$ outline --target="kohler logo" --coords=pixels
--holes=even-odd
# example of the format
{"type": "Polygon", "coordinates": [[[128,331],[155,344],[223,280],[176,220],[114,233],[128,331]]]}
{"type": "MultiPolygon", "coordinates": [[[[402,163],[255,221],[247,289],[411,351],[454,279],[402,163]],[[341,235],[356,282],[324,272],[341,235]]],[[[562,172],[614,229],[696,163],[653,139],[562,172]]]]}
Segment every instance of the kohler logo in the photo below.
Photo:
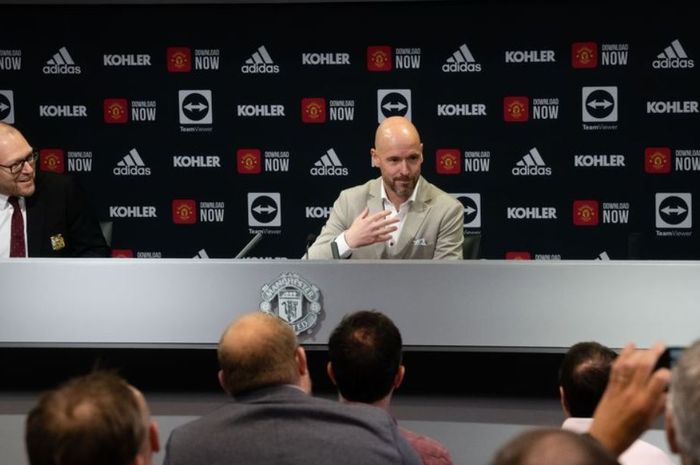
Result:
{"type": "Polygon", "coordinates": [[[326,219],[330,216],[332,209],[331,207],[305,207],[305,217],[308,219],[326,219]]]}
{"type": "Polygon", "coordinates": [[[83,105],[40,105],[39,112],[40,117],[87,117],[87,107],[83,105]]]}
{"type": "Polygon", "coordinates": [[[109,211],[110,213],[110,218],[156,218],[156,206],[111,206],[109,211]]]}
{"type": "Polygon", "coordinates": [[[151,66],[151,56],[147,54],[105,54],[103,57],[103,65],[107,67],[138,66],[151,66]]]}

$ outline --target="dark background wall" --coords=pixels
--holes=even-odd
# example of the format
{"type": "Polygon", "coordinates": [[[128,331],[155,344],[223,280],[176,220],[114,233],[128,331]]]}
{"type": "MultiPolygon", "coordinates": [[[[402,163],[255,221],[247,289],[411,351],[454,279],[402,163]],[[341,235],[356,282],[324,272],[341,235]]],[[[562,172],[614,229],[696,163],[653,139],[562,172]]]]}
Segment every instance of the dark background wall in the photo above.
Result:
{"type": "MultiPolygon", "coordinates": [[[[647,258],[700,258],[693,219],[699,160],[697,68],[653,68],[653,63],[677,39],[689,60],[697,60],[700,48],[695,22],[699,7],[686,2],[561,2],[557,1],[373,2],[207,2],[111,4],[2,1],[0,51],[0,120],[12,119],[42,153],[43,168],[63,171],[80,179],[102,222],[112,222],[114,249],[138,257],[233,257],[257,229],[267,233],[252,254],[259,257],[300,257],[308,234],[319,231],[339,190],[378,175],[369,167],[369,151],[378,119],[378,89],[411,89],[411,114],[425,141],[423,175],[449,193],[480,195],[468,217],[467,234],[482,234],[482,257],[527,256],[540,259],[647,258]],[[617,121],[589,123],[615,129],[583,129],[583,87],[617,87],[617,121]],[[180,123],[179,91],[211,91],[212,124],[190,125],[180,123]],[[552,174],[520,176],[511,171],[535,147],[552,174]],[[481,71],[443,72],[442,67],[465,44],[481,71]],[[240,69],[264,45],[278,73],[249,74],[240,69]],[[44,74],[43,69],[63,46],[81,74],[44,74]],[[312,176],[310,171],[332,147],[347,175],[312,176]],[[302,99],[325,98],[325,123],[302,122],[302,99]],[[283,105],[284,117],[238,117],[237,105],[283,105]],[[367,59],[369,46],[389,46],[391,71],[369,71],[367,59]],[[577,69],[571,64],[574,44],[582,42],[597,52],[597,66],[577,69]],[[507,219],[508,208],[520,208],[555,208],[556,219],[507,219]],[[303,65],[303,53],[348,54],[349,65],[303,65]],[[260,150],[260,174],[247,174],[238,167],[237,151],[250,148],[260,150]],[[169,47],[189,48],[191,71],[168,72],[169,47]],[[85,106],[86,117],[39,116],[41,106],[85,106]],[[257,225],[250,225],[249,193],[279,194],[279,204],[261,199],[257,225]],[[148,66],[105,66],[105,55],[140,55],[148,66]],[[506,63],[506,52],[535,51],[532,56],[556,61],[506,63]],[[597,201],[598,225],[580,219],[596,203],[579,203],[579,225],[574,225],[574,201],[597,201]],[[353,120],[331,120],[331,100],[353,110],[353,120]],[[504,117],[526,101],[528,121],[506,122],[504,117]],[[438,163],[438,150],[460,165],[454,174],[437,173],[452,165],[438,163]],[[439,116],[438,105],[457,105],[470,114],[439,116]],[[121,115],[113,103],[126,104],[126,123],[105,122],[105,116],[121,115]],[[193,217],[173,214],[173,200],[187,200],[180,208],[193,207],[193,217]],[[210,63],[218,51],[219,69],[197,69],[197,57],[210,63]],[[131,111],[145,107],[155,121],[137,121],[131,111]],[[575,166],[576,155],[581,159],[625,166],[575,166]],[[412,56],[402,59],[418,68],[397,68],[397,49],[412,56]],[[114,175],[120,164],[135,167],[136,174],[114,175]],[[692,112],[648,113],[649,101],[655,111],[668,107],[692,112]],[[644,157],[661,157],[655,173],[644,157]],[[175,156],[184,165],[189,161],[212,166],[175,166],[175,156]],[[557,118],[537,119],[544,112],[557,111],[557,118]],[[468,162],[478,166],[489,171],[467,171],[468,162]],[[206,128],[209,132],[185,132],[180,128],[206,128]],[[627,216],[627,223],[604,222],[613,218],[627,216]],[[626,64],[602,62],[606,60],[626,58],[626,64]],[[668,202],[657,206],[657,193],[668,202]]],[[[560,417],[556,405],[556,375],[561,353],[407,352],[405,361],[410,371],[400,395],[417,395],[430,405],[429,414],[399,412],[398,419],[446,424],[455,437],[422,428],[451,447],[456,463],[485,463],[495,447],[514,433],[502,424],[556,424],[560,417]],[[493,414],[479,404],[463,406],[459,399],[495,396],[493,414]],[[533,396],[554,404],[546,423],[533,403],[533,396]],[[482,435],[461,435],[464,420],[465,414],[482,435]],[[514,411],[503,412],[508,399],[516,398],[514,411]],[[444,403],[450,415],[434,413],[444,403]]],[[[217,395],[215,351],[199,350],[3,348],[0,352],[0,439],[11,463],[22,463],[20,416],[33,405],[35,393],[97,366],[116,369],[143,390],[180,394],[183,399],[155,409],[163,416],[202,414],[188,406],[202,396],[217,395]]],[[[309,357],[317,393],[331,396],[333,391],[324,375],[325,351],[311,351],[309,357]]]]}
{"type": "Polygon", "coordinates": [[[0,119],[11,119],[42,151],[42,168],[73,174],[83,183],[101,220],[113,223],[113,246],[118,253],[140,257],[232,257],[258,230],[266,234],[252,254],[259,257],[300,257],[308,234],[319,231],[338,191],[377,175],[368,162],[380,104],[398,104],[394,95],[383,101],[377,94],[410,89],[410,112],[425,141],[423,175],[449,193],[459,194],[467,209],[467,233],[482,235],[482,258],[519,256],[546,259],[698,258],[700,251],[694,232],[692,200],[700,167],[696,57],[700,48],[693,21],[698,7],[680,2],[633,4],[597,2],[472,2],[179,5],[3,5],[3,37],[0,41],[0,89],[5,106],[0,119]],[[371,58],[375,46],[384,46],[390,66],[381,71],[371,58]],[[267,73],[242,72],[249,60],[263,59],[267,51],[267,73]],[[259,156],[256,174],[247,173],[238,157],[259,156]],[[305,64],[303,56],[309,53],[331,58],[336,64],[305,64]],[[311,175],[317,163],[333,168],[334,174],[311,175]],[[279,116],[245,116],[253,107],[279,116]],[[174,46],[187,54],[182,62],[167,51],[174,46]],[[458,61],[465,72],[443,72],[458,61]],[[537,174],[512,174],[527,165],[537,174]],[[76,67],[50,69],[50,61],[76,67]]]}

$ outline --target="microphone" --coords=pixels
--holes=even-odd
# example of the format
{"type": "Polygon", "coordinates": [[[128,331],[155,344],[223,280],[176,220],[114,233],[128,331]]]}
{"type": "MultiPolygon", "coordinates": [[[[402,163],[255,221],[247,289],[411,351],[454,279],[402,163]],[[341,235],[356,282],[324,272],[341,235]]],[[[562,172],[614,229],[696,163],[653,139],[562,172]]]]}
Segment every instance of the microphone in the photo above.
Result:
{"type": "Polygon", "coordinates": [[[244,258],[253,248],[261,239],[263,234],[261,233],[257,233],[241,250],[234,258],[235,259],[244,258]]]}
{"type": "Polygon", "coordinates": [[[309,259],[309,250],[310,246],[314,243],[317,238],[317,234],[310,233],[306,238],[305,246],[306,252],[305,256],[308,261],[309,259]]]}

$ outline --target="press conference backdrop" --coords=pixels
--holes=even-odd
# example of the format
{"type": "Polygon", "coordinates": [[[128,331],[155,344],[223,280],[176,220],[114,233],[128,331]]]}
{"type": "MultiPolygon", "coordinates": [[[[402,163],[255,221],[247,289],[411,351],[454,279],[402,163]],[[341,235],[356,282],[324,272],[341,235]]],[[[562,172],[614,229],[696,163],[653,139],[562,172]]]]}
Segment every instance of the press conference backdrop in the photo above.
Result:
{"type": "Polygon", "coordinates": [[[698,70],[700,40],[694,29],[700,6],[677,1],[634,5],[621,2],[454,2],[186,5],[3,5],[0,45],[0,120],[17,125],[41,152],[39,169],[75,175],[86,189],[101,221],[112,223],[112,242],[116,256],[230,258],[258,231],[265,235],[252,254],[258,257],[301,257],[307,235],[320,230],[339,191],[378,175],[370,165],[369,151],[377,123],[389,115],[406,115],[416,123],[425,141],[423,175],[464,203],[466,234],[481,234],[481,257],[551,259],[700,258],[694,217],[700,161],[698,70]]]}

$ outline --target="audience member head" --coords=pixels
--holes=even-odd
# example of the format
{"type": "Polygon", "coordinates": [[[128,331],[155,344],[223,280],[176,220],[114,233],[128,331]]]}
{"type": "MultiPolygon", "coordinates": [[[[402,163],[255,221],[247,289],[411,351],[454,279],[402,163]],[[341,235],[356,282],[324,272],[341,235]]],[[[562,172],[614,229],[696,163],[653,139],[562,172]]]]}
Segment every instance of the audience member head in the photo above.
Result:
{"type": "Polygon", "coordinates": [[[355,402],[374,403],[388,397],[400,384],[404,374],[404,368],[401,364],[402,356],[402,340],[400,332],[391,319],[378,311],[360,311],[346,315],[332,333],[329,340],[329,355],[328,374],[336,385],[342,397],[346,400],[355,402]]]}
{"type": "Polygon", "coordinates": [[[378,126],[375,137],[375,146],[371,149],[372,165],[379,168],[382,176],[388,197],[393,202],[397,199],[405,201],[411,196],[421,174],[421,165],[423,161],[423,147],[417,130],[408,118],[397,116],[387,118],[378,126]]]}
{"type": "Polygon", "coordinates": [[[509,441],[497,451],[490,465],[618,465],[616,459],[594,439],[585,435],[580,435],[569,431],[558,429],[537,429],[524,432],[509,441]]]}
{"type": "Polygon", "coordinates": [[[592,416],[606,388],[610,374],[611,366],[617,355],[614,351],[596,342],[581,342],[571,347],[565,356],[561,366],[559,375],[560,393],[562,406],[567,416],[588,418],[592,416]]]}
{"type": "Polygon", "coordinates": [[[157,425],[151,420],[147,405],[141,393],[115,374],[103,372],[96,372],[88,375],[72,379],[58,388],[42,395],[27,417],[25,437],[30,465],[147,465],[151,463],[153,453],[160,450],[157,425]]]}
{"type": "Polygon", "coordinates": [[[683,465],[700,465],[700,339],[684,351],[679,361],[673,369],[667,402],[666,429],[669,445],[672,451],[681,455],[683,465]]]}
{"type": "Polygon", "coordinates": [[[36,160],[32,148],[21,133],[15,128],[0,121],[0,193],[9,196],[31,196],[35,190],[35,182],[34,184],[36,160]]]}
{"type": "Polygon", "coordinates": [[[234,396],[243,392],[269,386],[288,384],[297,385],[308,393],[312,390],[304,350],[298,345],[295,333],[285,322],[276,316],[260,312],[245,314],[230,324],[221,337],[218,347],[218,358],[220,366],[219,381],[225,391],[234,396]]]}

